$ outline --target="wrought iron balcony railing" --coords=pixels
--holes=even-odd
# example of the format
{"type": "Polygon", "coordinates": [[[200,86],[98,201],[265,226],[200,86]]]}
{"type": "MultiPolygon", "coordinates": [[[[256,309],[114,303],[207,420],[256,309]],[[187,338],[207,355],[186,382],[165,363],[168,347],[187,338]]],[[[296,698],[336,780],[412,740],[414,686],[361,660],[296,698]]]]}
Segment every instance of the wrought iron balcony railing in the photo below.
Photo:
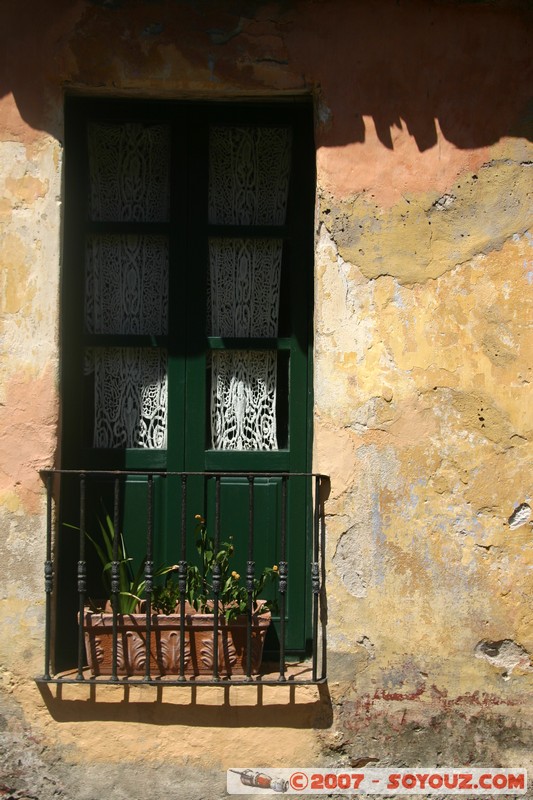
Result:
{"type": "Polygon", "coordinates": [[[329,482],[325,475],[306,473],[260,473],[46,470],[41,472],[47,494],[47,528],[45,574],[45,619],[44,672],[36,681],[52,683],[124,683],[157,685],[318,684],[326,681],[326,624],[324,503],[329,482]],[[209,534],[212,575],[208,581],[201,575],[202,565],[193,528],[195,517],[209,534]],[[259,578],[265,566],[270,573],[275,570],[269,597],[272,621],[255,606],[259,578]],[[200,620],[191,604],[191,574],[208,589],[200,620]],[[176,607],[163,614],[155,599],[170,574],[176,607]],[[234,612],[227,602],[229,581],[239,582],[242,613],[233,621],[234,612]],[[228,550],[235,550],[235,569],[228,573],[227,521],[232,519],[239,529],[228,550]],[[93,599],[103,596],[103,584],[109,589],[107,603],[93,599]],[[163,578],[163,554],[172,568],[163,578]],[[124,609],[123,598],[131,607],[124,609]]]}

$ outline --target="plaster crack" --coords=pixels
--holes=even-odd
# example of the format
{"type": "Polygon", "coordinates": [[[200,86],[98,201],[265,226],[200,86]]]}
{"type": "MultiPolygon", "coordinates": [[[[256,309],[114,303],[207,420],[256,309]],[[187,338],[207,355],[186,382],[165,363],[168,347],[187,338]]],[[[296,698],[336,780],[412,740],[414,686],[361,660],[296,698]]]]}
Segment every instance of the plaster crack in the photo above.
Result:
{"type": "Polygon", "coordinates": [[[254,59],[254,63],[270,63],[280,65],[288,65],[289,61],[286,59],[279,59],[272,57],[264,57],[260,58],[254,59]]]}

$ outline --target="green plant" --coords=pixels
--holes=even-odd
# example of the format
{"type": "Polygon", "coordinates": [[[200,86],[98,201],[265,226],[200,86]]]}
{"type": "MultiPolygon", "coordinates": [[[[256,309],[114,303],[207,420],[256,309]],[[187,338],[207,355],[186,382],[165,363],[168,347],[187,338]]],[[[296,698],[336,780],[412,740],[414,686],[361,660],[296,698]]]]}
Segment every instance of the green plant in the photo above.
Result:
{"type": "MultiPolygon", "coordinates": [[[[231,569],[235,549],[230,536],[230,541],[222,542],[216,551],[214,540],[208,535],[205,519],[196,514],[195,539],[200,565],[187,564],[185,599],[194,609],[203,613],[212,613],[214,593],[213,579],[217,565],[219,576],[219,607],[227,623],[240,614],[248,613],[249,605],[249,594],[247,588],[240,582],[241,576],[235,569],[231,569]]],[[[123,534],[119,532],[116,550],[119,584],[117,612],[124,614],[135,613],[143,601],[146,587],[145,570],[146,556],[135,571],[133,567],[133,559],[128,556],[123,534]]],[[[99,540],[86,532],[86,537],[92,544],[102,565],[102,580],[107,596],[112,599],[111,577],[116,535],[114,522],[104,509],[103,520],[98,518],[99,540]]],[[[153,579],[166,576],[165,584],[153,586],[151,607],[154,612],[169,614],[175,612],[181,596],[178,585],[172,578],[172,574],[178,571],[178,565],[159,566],[153,573],[153,579]]],[[[252,613],[275,609],[275,601],[259,599],[267,583],[275,581],[279,576],[278,566],[263,568],[260,575],[254,579],[251,595],[252,613]]],[[[79,531],[75,525],[66,525],[79,531]]]]}
{"type": "MultiPolygon", "coordinates": [[[[146,586],[145,571],[146,556],[141,562],[137,570],[133,570],[133,560],[127,553],[125,541],[122,533],[118,533],[116,557],[118,564],[118,571],[119,585],[117,611],[123,614],[130,614],[135,612],[142,601],[146,586]]],[[[115,527],[110,515],[104,512],[104,520],[97,518],[100,535],[100,542],[87,532],[84,533],[93,546],[102,565],[102,581],[107,596],[112,599],[111,582],[112,564],[115,559],[114,555],[115,527]]],[[[154,578],[162,576],[171,572],[177,568],[173,566],[162,566],[152,572],[154,578]]],[[[79,530],[77,526],[66,524],[67,527],[79,530]]]]}
{"type": "MultiPolygon", "coordinates": [[[[214,586],[213,581],[217,565],[220,589],[218,597],[220,609],[227,623],[237,615],[247,613],[249,606],[249,594],[247,588],[240,581],[241,576],[235,569],[231,569],[231,562],[235,554],[235,548],[231,539],[221,543],[216,550],[214,541],[208,534],[205,521],[200,515],[196,515],[195,542],[199,557],[200,565],[187,564],[186,599],[197,611],[210,613],[213,609],[214,586]]],[[[275,581],[279,576],[278,566],[274,565],[263,569],[260,575],[254,579],[251,595],[253,614],[261,610],[273,609],[275,605],[274,601],[262,601],[259,605],[258,601],[266,583],[275,581]]],[[[164,613],[171,613],[180,599],[179,587],[171,580],[170,573],[163,587],[155,587],[152,606],[164,613]]],[[[175,571],[174,567],[167,572],[175,571]]]]}
{"type": "Polygon", "coordinates": [[[152,599],[152,608],[155,612],[168,615],[174,613],[180,601],[180,591],[178,586],[175,582],[167,580],[163,586],[155,586],[153,590],[152,599]]]}

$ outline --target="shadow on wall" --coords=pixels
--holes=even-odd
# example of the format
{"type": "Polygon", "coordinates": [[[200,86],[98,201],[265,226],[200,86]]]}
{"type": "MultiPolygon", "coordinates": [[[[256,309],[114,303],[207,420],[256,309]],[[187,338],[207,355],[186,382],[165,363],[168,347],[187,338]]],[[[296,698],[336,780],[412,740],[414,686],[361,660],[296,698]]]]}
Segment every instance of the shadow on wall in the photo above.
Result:
{"type": "Polygon", "coordinates": [[[518,0],[470,3],[457,0],[383,0],[378,4],[359,0],[332,0],[325,2],[283,0],[267,5],[257,0],[161,0],[105,0],[56,0],[51,4],[28,0],[3,6],[0,50],[4,57],[0,95],[13,94],[20,115],[29,126],[61,138],[62,89],[180,97],[193,89],[196,97],[314,92],[318,95],[318,145],[336,147],[366,139],[364,117],[371,117],[382,145],[392,149],[394,128],[407,128],[421,152],[437,144],[438,132],[460,149],[487,146],[506,136],[527,136],[526,110],[533,76],[528,41],[529,15],[518,0]]]}
{"type": "Polygon", "coordinates": [[[263,727],[306,729],[326,729],[331,727],[333,719],[332,704],[327,684],[309,687],[284,686],[275,688],[275,695],[270,687],[245,687],[246,694],[243,698],[243,687],[152,687],[142,687],[142,691],[123,685],[115,687],[81,686],[67,686],[39,683],[38,688],[51,716],[58,722],[83,721],[130,721],[141,720],[145,723],[159,725],[184,725],[196,727],[263,727]]]}

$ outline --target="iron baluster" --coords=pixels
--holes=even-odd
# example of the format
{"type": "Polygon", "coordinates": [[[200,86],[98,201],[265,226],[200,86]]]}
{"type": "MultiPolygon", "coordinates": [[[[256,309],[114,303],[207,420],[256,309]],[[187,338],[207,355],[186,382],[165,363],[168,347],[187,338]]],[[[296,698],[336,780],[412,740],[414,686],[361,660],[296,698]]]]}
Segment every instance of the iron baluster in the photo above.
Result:
{"type": "Polygon", "coordinates": [[[51,473],[48,473],[46,482],[47,492],[46,531],[46,558],[44,568],[45,600],[45,645],[44,668],[44,680],[50,680],[50,655],[51,621],[51,601],[54,585],[54,574],[52,556],[52,484],[53,478],[51,473]]]}
{"type": "MultiPolygon", "coordinates": [[[[214,600],[213,613],[214,628],[213,635],[213,680],[218,682],[220,680],[219,671],[218,644],[219,632],[219,600],[221,577],[221,571],[219,563],[215,562],[212,572],[213,576],[212,579],[214,600]]],[[[215,556],[218,555],[220,544],[220,476],[215,476],[215,540],[214,544],[215,556]]]]}
{"type": "Polygon", "coordinates": [[[111,565],[111,588],[112,610],[112,669],[111,680],[115,682],[118,680],[117,674],[118,668],[118,621],[120,582],[120,566],[118,558],[119,553],[120,501],[120,478],[116,477],[114,483],[114,510],[113,523],[114,527],[113,544],[113,557],[111,565]]]}
{"type": "Polygon", "coordinates": [[[279,571],[280,616],[280,647],[279,670],[279,682],[285,682],[285,640],[286,598],[288,569],[288,565],[286,561],[287,513],[287,476],[283,474],[282,479],[281,518],[281,533],[279,571]]]}
{"type": "Polygon", "coordinates": [[[247,645],[246,676],[251,681],[252,663],[252,625],[254,608],[253,607],[254,576],[255,574],[255,563],[253,559],[254,551],[254,479],[253,475],[248,475],[249,489],[248,540],[248,555],[246,575],[246,587],[248,595],[247,632],[247,645]]]}
{"type": "Polygon", "coordinates": [[[144,678],[146,682],[150,682],[152,640],[152,608],[153,574],[154,565],[153,558],[153,474],[150,473],[147,477],[147,524],[146,547],[146,556],[144,568],[146,616],[146,647],[145,674],[144,678]]]}
{"type": "Polygon", "coordinates": [[[313,677],[316,681],[317,670],[318,621],[320,581],[319,576],[318,558],[319,538],[319,501],[320,489],[319,478],[315,476],[313,499],[314,497],[313,530],[312,556],[313,560],[311,567],[312,573],[312,595],[313,599],[312,614],[312,639],[313,643],[312,652],[312,663],[313,677]]]}
{"type": "Polygon", "coordinates": [[[77,677],[80,681],[84,679],[83,670],[84,648],[84,624],[86,583],[87,573],[85,555],[85,534],[86,528],[85,511],[86,505],[85,501],[86,485],[85,474],[81,473],[79,483],[79,493],[80,497],[79,514],[79,558],[77,566],[78,611],[78,658],[77,677]]]}
{"type": "Polygon", "coordinates": [[[325,538],[326,534],[325,527],[324,500],[322,492],[327,479],[322,476],[318,476],[320,484],[320,549],[321,582],[320,603],[321,629],[322,639],[321,680],[325,680],[327,673],[327,618],[326,595],[325,589],[326,583],[325,542],[325,538]]]}
{"type": "Polygon", "coordinates": [[[180,595],[180,632],[179,645],[180,649],[179,656],[179,681],[185,681],[185,603],[187,587],[187,554],[186,539],[187,517],[187,476],[182,474],[181,479],[181,559],[178,565],[178,587],[180,595]]]}

